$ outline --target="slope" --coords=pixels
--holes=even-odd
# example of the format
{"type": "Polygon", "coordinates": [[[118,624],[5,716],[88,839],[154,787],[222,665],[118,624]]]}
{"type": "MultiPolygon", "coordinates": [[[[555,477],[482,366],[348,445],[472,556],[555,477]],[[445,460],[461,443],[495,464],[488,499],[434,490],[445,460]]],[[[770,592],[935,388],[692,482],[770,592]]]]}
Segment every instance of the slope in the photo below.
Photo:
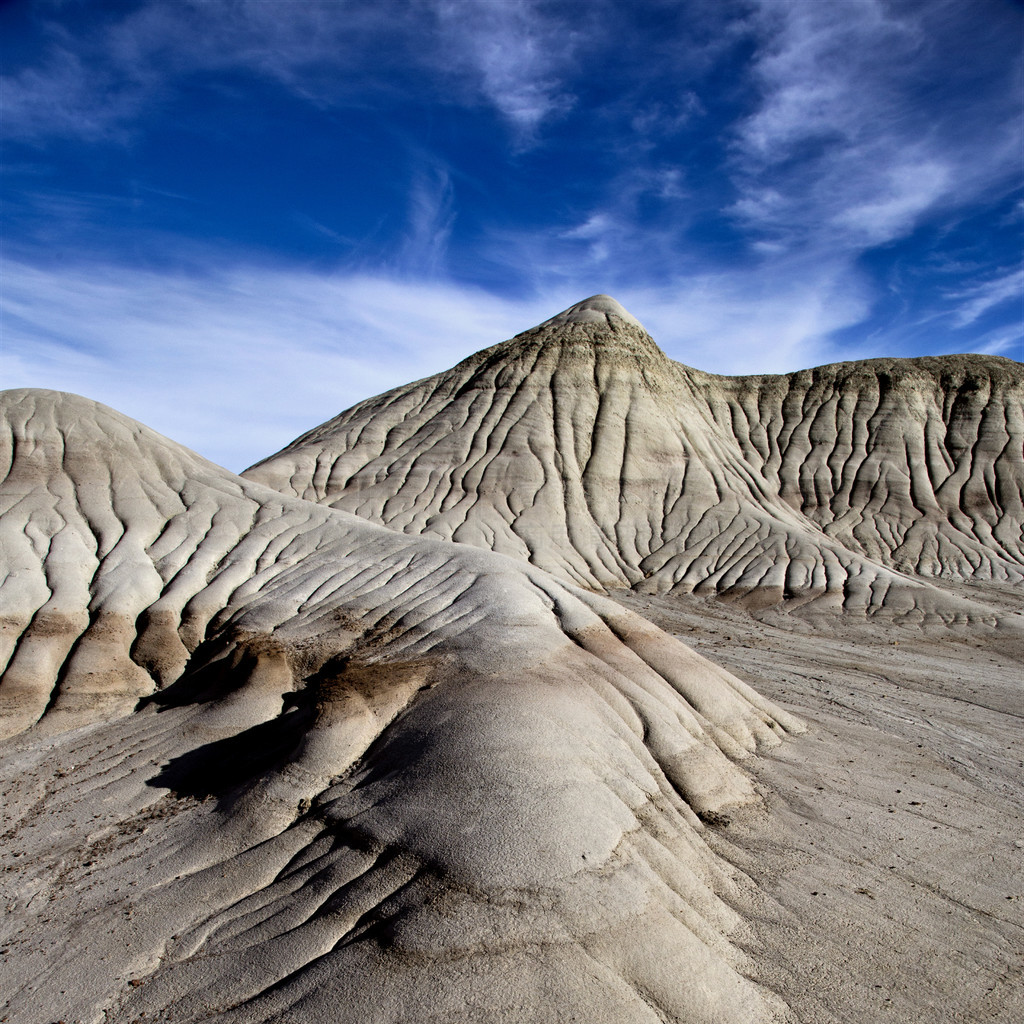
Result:
{"type": "Polygon", "coordinates": [[[412,534],[431,535],[515,555],[585,587],[723,593],[757,606],[786,601],[949,621],[984,613],[927,585],[930,578],[1019,582],[1024,576],[1024,370],[1008,359],[968,356],[839,364],[782,376],[722,378],[671,362],[633,318],[608,296],[595,296],[511,340],[478,353],[451,370],[358,404],[245,472],[242,476],[412,534]]]}
{"type": "Polygon", "coordinates": [[[4,653],[0,700],[7,739],[0,748],[4,840],[2,1011],[7,1020],[174,1020],[282,1021],[326,1016],[339,1021],[465,1020],[556,1021],[770,1021],[787,1015],[781,1002],[747,978],[754,966],[729,940],[746,932],[732,905],[751,883],[706,845],[707,820],[756,799],[747,774],[734,763],[801,726],[750,688],[637,616],[522,563],[486,552],[400,534],[236,477],[112,410],[73,396],[24,390],[4,393],[0,496],[4,653]]]}

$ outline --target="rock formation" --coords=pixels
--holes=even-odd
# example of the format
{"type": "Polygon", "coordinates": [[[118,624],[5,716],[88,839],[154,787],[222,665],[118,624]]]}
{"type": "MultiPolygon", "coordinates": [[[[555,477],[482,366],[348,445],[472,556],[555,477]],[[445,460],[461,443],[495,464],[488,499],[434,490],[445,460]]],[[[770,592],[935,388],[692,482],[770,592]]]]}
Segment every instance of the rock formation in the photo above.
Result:
{"type": "Polygon", "coordinates": [[[636,587],[648,592],[712,591],[760,605],[788,599],[870,613],[956,618],[972,611],[926,585],[931,579],[1021,581],[1024,577],[1024,373],[1019,363],[997,357],[969,356],[842,363],[780,376],[719,377],[669,361],[636,320],[608,296],[595,296],[509,341],[479,352],[451,370],[366,401],[313,430],[242,475],[285,493],[343,509],[408,533],[437,536],[517,556],[589,588],[636,587]]]}
{"type": "MultiPolygon", "coordinates": [[[[834,620],[1014,633],[1007,588],[1022,580],[1022,367],[993,357],[869,361],[771,377],[721,378],[673,363],[615,301],[599,295],[447,372],[359,404],[238,477],[103,405],[51,391],[11,391],[0,396],[0,832],[5,863],[0,885],[0,1020],[11,1022],[423,1022],[764,1024],[794,1020],[789,954],[759,960],[784,912],[751,877],[759,867],[722,830],[763,847],[765,810],[750,770],[802,722],[634,611],[660,615],[712,653],[720,619],[770,607],[835,613],[834,620]],[[733,598],[705,615],[689,591],[733,598]]],[[[815,844],[857,824],[835,807],[836,827],[772,840],[813,864],[815,844]]],[[[1017,933],[988,907],[976,962],[1017,933]]],[[[987,772],[1009,748],[1004,732],[976,727],[987,772]]],[[[850,879],[869,855],[852,830],[838,845],[850,879]]],[[[829,653],[854,699],[856,670],[841,636],[829,653]]],[[[830,780],[852,773],[851,732],[830,755],[830,780]]],[[[985,691],[986,707],[1001,714],[1016,692],[1005,683],[985,691]]],[[[871,777],[901,778],[878,743],[871,777]]],[[[889,672],[888,645],[871,664],[889,672]]],[[[794,673],[816,654],[802,647],[794,673]]],[[[923,1005],[910,995],[907,1024],[923,1005]]],[[[919,824],[923,844],[939,825],[919,824]]]]}
{"type": "Polygon", "coordinates": [[[5,393],[0,518],[7,570],[0,585],[5,645],[0,697],[5,732],[15,736],[2,767],[4,833],[18,859],[6,887],[4,990],[7,1019],[168,1019],[398,1021],[406,1019],[560,1021],[574,1013],[588,1021],[774,1019],[774,999],[743,977],[744,957],[726,941],[742,924],[726,901],[743,879],[705,847],[702,820],[755,798],[748,777],[734,763],[800,726],[791,716],[633,613],[506,557],[392,531],[241,479],[105,407],[73,396],[23,390],[5,393]]]}

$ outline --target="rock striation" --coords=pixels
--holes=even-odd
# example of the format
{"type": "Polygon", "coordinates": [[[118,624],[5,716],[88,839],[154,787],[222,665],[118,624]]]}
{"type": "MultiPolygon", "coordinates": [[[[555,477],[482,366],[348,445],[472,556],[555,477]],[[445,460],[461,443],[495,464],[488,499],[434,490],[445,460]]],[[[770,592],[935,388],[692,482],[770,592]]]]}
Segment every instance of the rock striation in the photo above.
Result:
{"type": "Polygon", "coordinates": [[[0,750],[5,856],[2,1013],[7,1020],[176,1021],[408,1020],[623,1021],[771,1021],[786,1016],[780,1001],[746,977],[753,968],[729,938],[746,934],[734,904],[751,883],[705,843],[706,823],[757,797],[739,762],[802,726],[737,679],[633,613],[520,561],[427,538],[411,537],[235,476],[108,408],[74,396],[42,391],[4,392],[0,441],[0,532],[4,553],[0,721],[9,738],[0,750]]]}
{"type": "MultiPolygon", "coordinates": [[[[776,1024],[869,1016],[898,1006],[902,1024],[973,1011],[966,980],[1011,979],[1020,930],[1002,886],[1018,807],[1005,765],[1016,764],[1014,587],[1024,576],[1024,379],[1019,363],[988,357],[865,361],[776,376],[721,378],[672,362],[618,302],[598,295],[446,372],[359,404],[238,477],[113,410],[76,396],[28,389],[0,395],[0,1020],[106,1022],[427,1022],[776,1024]],[[800,743],[779,744],[805,728],[796,717],[623,604],[706,647],[790,701],[795,679],[814,731],[800,743]],[[875,978],[890,949],[912,950],[924,935],[938,962],[883,1007],[875,978]],[[791,950],[797,932],[847,954],[838,983],[824,983],[812,949],[791,950]],[[951,901],[971,955],[946,972],[951,901]],[[969,885],[956,875],[976,849],[993,865],[969,885]],[[809,612],[807,620],[747,616],[770,607],[809,612]],[[814,637],[814,611],[831,612],[828,645],[814,637]],[[685,602],[688,591],[734,599],[685,602]]],[[[991,1018],[1020,1001],[990,993],[991,1018]]]]}
{"type": "Polygon", "coordinates": [[[357,404],[242,474],[279,491],[343,510],[407,533],[444,538],[516,556],[588,588],[630,587],[653,593],[698,591],[726,595],[757,607],[788,601],[853,612],[951,620],[985,614],[928,586],[934,580],[1020,582],[1024,573],[1024,367],[1006,358],[970,356],[842,363],[780,376],[720,377],[669,360],[635,319],[609,296],[594,296],[533,329],[470,357],[450,370],[357,404]]]}

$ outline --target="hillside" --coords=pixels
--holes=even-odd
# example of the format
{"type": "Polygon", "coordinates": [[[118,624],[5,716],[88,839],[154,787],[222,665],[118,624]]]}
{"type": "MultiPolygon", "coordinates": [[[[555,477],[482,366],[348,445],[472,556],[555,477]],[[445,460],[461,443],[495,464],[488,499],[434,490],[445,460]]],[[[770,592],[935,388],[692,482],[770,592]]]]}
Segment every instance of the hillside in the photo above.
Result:
{"type": "Polygon", "coordinates": [[[672,362],[615,300],[599,295],[445,372],[358,404],[238,477],[108,407],[74,395],[32,389],[0,393],[0,1020],[15,1024],[180,1024],[215,1019],[235,1024],[476,1024],[860,1024],[997,1024],[1024,1016],[1020,851],[1024,846],[1022,687],[1022,366],[978,356],[846,363],[780,376],[721,378],[672,362]]]}
{"type": "Polygon", "coordinates": [[[75,396],[25,390],[2,395],[0,526],[6,569],[0,584],[5,646],[0,691],[3,876],[3,1015],[8,1021],[165,1019],[403,1021],[427,1007],[436,1020],[560,1021],[572,1012],[589,1021],[776,1020],[782,1004],[751,980],[748,959],[728,939],[745,928],[731,904],[752,884],[706,846],[704,821],[759,798],[739,763],[801,725],[733,676],[623,608],[499,555],[400,534],[245,481],[111,410],[75,396]]]}
{"type": "Polygon", "coordinates": [[[977,615],[928,585],[932,580],[1021,582],[1024,570],[1024,367],[1005,358],[973,356],[843,363],[781,376],[719,377],[670,361],[632,316],[608,296],[595,296],[507,342],[480,351],[451,370],[367,400],[313,430],[242,475],[285,493],[342,509],[407,533],[438,537],[514,555],[585,587],[724,594],[756,607],[788,601],[863,613],[945,619],[977,615]]]}

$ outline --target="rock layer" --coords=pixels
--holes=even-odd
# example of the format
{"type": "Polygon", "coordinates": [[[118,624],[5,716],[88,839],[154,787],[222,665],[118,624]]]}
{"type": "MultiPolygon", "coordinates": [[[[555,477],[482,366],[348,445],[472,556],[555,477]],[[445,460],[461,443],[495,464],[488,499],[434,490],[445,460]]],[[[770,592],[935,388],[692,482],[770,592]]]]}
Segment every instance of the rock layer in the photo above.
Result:
{"type": "Polygon", "coordinates": [[[431,535],[511,554],[589,588],[635,587],[651,592],[707,590],[764,605],[787,599],[856,611],[951,619],[972,613],[926,585],[930,579],[1019,581],[1024,578],[1024,369],[998,357],[966,356],[837,364],[786,375],[726,378],[669,361],[636,320],[607,296],[596,296],[509,341],[477,353],[451,370],[365,401],[314,429],[243,475],[285,493],[339,508],[411,534],[431,535]]]}

